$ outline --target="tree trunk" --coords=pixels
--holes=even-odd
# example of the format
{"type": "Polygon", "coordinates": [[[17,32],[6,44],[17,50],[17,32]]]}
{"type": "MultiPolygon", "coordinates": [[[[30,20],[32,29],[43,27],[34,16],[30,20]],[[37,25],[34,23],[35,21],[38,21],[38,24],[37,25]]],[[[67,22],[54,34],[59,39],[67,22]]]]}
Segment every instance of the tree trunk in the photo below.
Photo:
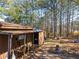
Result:
{"type": "Polygon", "coordinates": [[[66,36],[68,37],[70,32],[70,0],[68,0],[68,4],[67,11],[67,32],[66,36]]]}
{"type": "Polygon", "coordinates": [[[53,14],[54,26],[54,39],[57,35],[57,0],[53,0],[53,13],[55,14],[53,14]]]}

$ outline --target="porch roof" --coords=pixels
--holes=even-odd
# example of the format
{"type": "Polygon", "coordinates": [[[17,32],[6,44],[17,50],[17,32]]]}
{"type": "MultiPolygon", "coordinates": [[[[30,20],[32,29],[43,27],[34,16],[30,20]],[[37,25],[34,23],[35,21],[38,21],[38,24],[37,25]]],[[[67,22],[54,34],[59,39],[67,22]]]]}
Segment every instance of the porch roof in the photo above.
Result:
{"type": "Polygon", "coordinates": [[[5,30],[3,29],[8,30],[32,30],[33,28],[27,25],[26,26],[18,24],[11,23],[5,22],[0,22],[0,29],[5,30]]]}
{"type": "Polygon", "coordinates": [[[26,26],[18,24],[9,23],[5,22],[0,22],[0,34],[8,35],[9,34],[15,35],[24,34],[37,32],[40,32],[42,30],[35,30],[31,27],[26,25],[26,26]]]}

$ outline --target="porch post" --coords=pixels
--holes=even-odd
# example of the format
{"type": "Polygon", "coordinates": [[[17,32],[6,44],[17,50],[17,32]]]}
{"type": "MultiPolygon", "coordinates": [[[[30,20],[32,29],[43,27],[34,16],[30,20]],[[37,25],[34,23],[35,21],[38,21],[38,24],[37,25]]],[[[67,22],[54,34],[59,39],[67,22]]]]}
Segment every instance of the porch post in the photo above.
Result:
{"type": "Polygon", "coordinates": [[[8,36],[8,59],[11,59],[11,53],[12,41],[13,36],[14,35],[10,34],[8,36]]]}
{"type": "Polygon", "coordinates": [[[24,34],[24,56],[26,53],[25,54],[26,51],[26,34],[24,34]]]}

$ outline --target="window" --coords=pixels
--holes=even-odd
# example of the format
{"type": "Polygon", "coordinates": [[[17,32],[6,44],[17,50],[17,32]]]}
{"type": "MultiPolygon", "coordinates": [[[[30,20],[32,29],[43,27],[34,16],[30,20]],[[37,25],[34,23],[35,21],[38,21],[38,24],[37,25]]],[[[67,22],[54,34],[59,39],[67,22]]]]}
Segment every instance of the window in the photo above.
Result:
{"type": "Polygon", "coordinates": [[[26,39],[26,35],[19,35],[18,40],[21,40],[26,39]]]}

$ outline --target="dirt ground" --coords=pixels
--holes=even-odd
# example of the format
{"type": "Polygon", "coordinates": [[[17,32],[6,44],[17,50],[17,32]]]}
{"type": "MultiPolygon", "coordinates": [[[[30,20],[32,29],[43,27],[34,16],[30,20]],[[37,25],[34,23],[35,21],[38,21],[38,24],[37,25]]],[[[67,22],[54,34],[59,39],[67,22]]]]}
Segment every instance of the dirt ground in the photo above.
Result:
{"type": "Polygon", "coordinates": [[[79,59],[79,43],[75,43],[71,40],[65,39],[62,39],[58,40],[49,40],[45,42],[43,46],[39,49],[37,50],[39,51],[35,52],[34,51],[32,52],[27,56],[26,57],[25,59],[79,59]],[[55,46],[58,45],[59,45],[60,51],[60,53],[55,53],[55,46]]]}

